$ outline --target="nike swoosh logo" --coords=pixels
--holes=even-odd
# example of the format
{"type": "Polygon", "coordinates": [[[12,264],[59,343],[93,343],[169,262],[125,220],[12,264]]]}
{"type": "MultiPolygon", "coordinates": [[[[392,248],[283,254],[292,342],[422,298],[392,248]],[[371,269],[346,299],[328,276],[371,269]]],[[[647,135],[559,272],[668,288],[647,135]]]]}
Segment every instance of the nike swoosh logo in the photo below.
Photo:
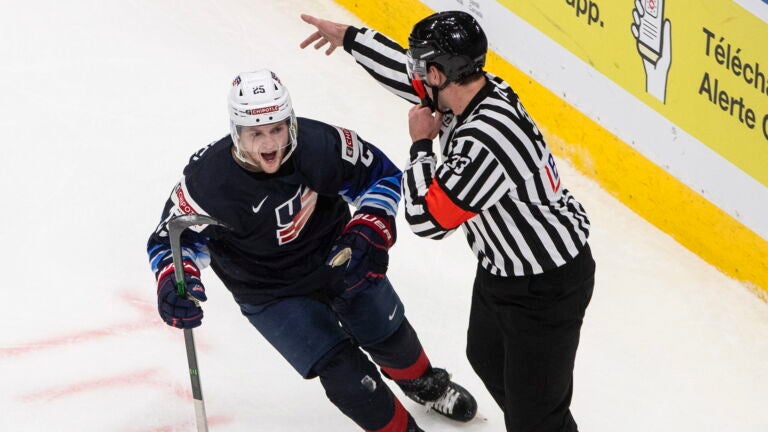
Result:
{"type": "Polygon", "coordinates": [[[390,321],[393,320],[394,317],[399,305],[396,305],[394,310],[393,311],[389,316],[388,318],[390,321]]]}
{"type": "Polygon", "coordinates": [[[252,209],[253,213],[258,213],[260,210],[262,206],[268,197],[270,195],[268,195],[257,205],[259,206],[252,206],[252,209]]]}

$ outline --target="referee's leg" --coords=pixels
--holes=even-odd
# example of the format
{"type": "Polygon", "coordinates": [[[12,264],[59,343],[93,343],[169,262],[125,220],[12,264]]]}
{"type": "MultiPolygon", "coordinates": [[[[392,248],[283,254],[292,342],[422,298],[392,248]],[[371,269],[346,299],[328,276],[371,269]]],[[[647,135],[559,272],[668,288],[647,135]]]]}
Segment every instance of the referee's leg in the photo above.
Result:
{"type": "Polygon", "coordinates": [[[573,369],[585,310],[591,298],[594,282],[594,264],[588,246],[573,261],[557,269],[527,278],[511,278],[483,277],[480,294],[488,302],[502,329],[505,348],[505,360],[504,381],[506,398],[504,407],[507,430],[523,432],[574,432],[578,430],[570,411],[570,406],[573,389],[573,369]]]}
{"type": "Polygon", "coordinates": [[[504,410],[505,403],[504,372],[505,363],[504,344],[501,329],[487,301],[479,292],[480,274],[482,269],[478,266],[473,290],[467,337],[466,355],[470,364],[500,408],[504,410]]]}

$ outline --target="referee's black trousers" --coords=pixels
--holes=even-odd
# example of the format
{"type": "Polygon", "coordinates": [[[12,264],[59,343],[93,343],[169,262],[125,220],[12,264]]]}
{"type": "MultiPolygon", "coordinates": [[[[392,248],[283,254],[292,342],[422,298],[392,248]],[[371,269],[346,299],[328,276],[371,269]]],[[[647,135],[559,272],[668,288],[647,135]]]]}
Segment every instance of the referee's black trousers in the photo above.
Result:
{"type": "Polygon", "coordinates": [[[572,261],[560,267],[538,275],[523,277],[497,277],[478,266],[473,292],[467,340],[467,356],[472,366],[504,413],[507,432],[570,432],[578,430],[569,408],[573,389],[573,369],[583,317],[593,291],[595,266],[588,244],[572,261]]]}

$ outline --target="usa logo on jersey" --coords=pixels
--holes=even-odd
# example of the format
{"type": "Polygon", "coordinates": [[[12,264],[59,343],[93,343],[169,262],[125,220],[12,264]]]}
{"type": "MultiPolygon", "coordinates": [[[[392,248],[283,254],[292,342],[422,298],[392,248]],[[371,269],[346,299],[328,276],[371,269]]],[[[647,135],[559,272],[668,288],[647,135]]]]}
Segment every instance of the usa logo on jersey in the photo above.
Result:
{"type": "Polygon", "coordinates": [[[548,158],[547,165],[545,166],[545,170],[551,186],[553,192],[557,192],[560,187],[560,179],[555,162],[554,158],[551,153],[548,158]]]}
{"type": "Polygon", "coordinates": [[[275,209],[278,228],[276,232],[279,245],[287,244],[296,239],[308,221],[316,206],[317,197],[317,193],[306,186],[300,186],[293,197],[275,209]]]}

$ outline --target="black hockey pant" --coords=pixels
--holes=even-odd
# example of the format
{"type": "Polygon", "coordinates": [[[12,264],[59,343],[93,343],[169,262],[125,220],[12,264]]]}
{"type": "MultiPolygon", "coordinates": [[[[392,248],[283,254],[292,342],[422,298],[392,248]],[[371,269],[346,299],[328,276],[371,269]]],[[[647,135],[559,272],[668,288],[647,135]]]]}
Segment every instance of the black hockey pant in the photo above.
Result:
{"type": "Polygon", "coordinates": [[[497,277],[478,266],[473,291],[467,342],[467,356],[473,368],[504,413],[507,432],[574,432],[578,430],[569,408],[573,389],[573,370],[583,317],[593,291],[595,265],[588,244],[574,260],[556,269],[528,277],[497,277]]]}

